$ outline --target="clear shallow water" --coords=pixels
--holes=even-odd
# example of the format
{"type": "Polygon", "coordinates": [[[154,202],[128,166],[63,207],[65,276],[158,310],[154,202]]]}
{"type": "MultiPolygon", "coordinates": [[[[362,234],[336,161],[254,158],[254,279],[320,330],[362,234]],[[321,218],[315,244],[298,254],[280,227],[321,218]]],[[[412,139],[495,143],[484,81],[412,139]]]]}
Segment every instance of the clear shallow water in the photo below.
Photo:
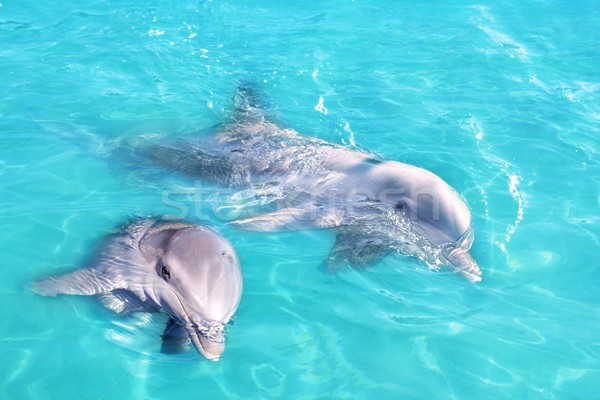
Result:
{"type": "Polygon", "coordinates": [[[529,4],[506,0],[495,2],[378,3],[338,1],[269,4],[265,2],[81,2],[77,4],[3,1],[0,10],[0,171],[2,282],[0,286],[0,398],[162,398],[167,397],[252,398],[595,398],[600,388],[600,308],[599,231],[600,43],[600,10],[597,2],[542,1],[529,4]],[[475,286],[449,274],[432,271],[418,261],[392,255],[371,269],[330,275],[317,270],[334,240],[334,232],[318,231],[275,234],[235,232],[211,211],[218,200],[205,194],[206,184],[112,157],[115,142],[140,135],[172,138],[218,124],[227,114],[238,81],[249,77],[263,84],[282,120],[300,132],[424,167],[443,177],[465,197],[473,213],[476,238],[472,253],[483,269],[483,281],[475,286]],[[245,292],[234,324],[229,329],[227,349],[220,363],[208,363],[193,352],[175,356],[161,355],[158,341],[165,321],[159,316],[116,317],[88,297],[39,298],[26,287],[35,277],[79,265],[95,242],[124,222],[136,217],[180,213],[173,201],[186,208],[188,216],[217,226],[234,244],[243,263],[245,292]]]}

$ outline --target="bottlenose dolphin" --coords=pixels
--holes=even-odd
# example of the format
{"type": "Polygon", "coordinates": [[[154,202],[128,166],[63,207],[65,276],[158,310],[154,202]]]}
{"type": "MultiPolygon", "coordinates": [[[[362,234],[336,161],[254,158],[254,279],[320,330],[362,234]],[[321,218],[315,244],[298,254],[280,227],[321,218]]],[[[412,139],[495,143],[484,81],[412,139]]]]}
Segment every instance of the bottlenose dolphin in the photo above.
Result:
{"type": "Polygon", "coordinates": [[[481,280],[481,271],[469,253],[474,238],[470,212],[460,196],[438,176],[424,169],[394,161],[386,161],[365,152],[353,150],[315,138],[301,136],[294,130],[272,121],[262,103],[262,96],[254,84],[240,85],[234,99],[234,111],[230,120],[218,128],[217,133],[209,138],[194,138],[166,144],[151,144],[146,151],[155,162],[179,171],[242,190],[234,196],[235,200],[251,200],[255,203],[269,203],[269,212],[245,217],[232,223],[237,227],[248,230],[267,231],[338,228],[337,239],[326,263],[330,268],[337,269],[346,265],[367,266],[391,251],[418,257],[432,267],[447,266],[474,282],[481,280]]]}
{"type": "Polygon", "coordinates": [[[180,350],[191,341],[198,351],[209,360],[217,361],[224,350],[224,326],[230,319],[238,306],[242,291],[242,278],[238,257],[229,242],[207,228],[191,224],[144,220],[129,226],[125,232],[110,237],[95,256],[90,266],[66,274],[41,278],[33,283],[33,289],[40,294],[50,296],[59,294],[82,295],[99,295],[102,302],[106,307],[118,313],[125,314],[136,312],[165,312],[170,318],[162,336],[164,353],[180,350]]]}

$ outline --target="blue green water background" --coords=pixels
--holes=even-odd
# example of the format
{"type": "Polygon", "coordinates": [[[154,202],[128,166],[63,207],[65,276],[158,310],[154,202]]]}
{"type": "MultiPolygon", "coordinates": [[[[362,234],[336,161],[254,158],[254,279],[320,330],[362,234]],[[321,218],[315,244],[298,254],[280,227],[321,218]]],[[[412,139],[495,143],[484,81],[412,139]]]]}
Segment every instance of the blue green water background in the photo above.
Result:
{"type": "Polygon", "coordinates": [[[0,322],[0,399],[318,398],[438,399],[597,399],[600,394],[600,216],[600,3],[596,1],[373,1],[327,0],[295,2],[273,1],[60,1],[0,0],[0,322]],[[112,156],[112,145],[130,137],[173,138],[215,125],[227,117],[237,83],[245,78],[258,82],[269,94],[274,111],[298,132],[427,168],[444,178],[465,198],[473,214],[476,238],[472,253],[483,269],[483,282],[473,285],[449,273],[431,271],[420,261],[391,255],[368,270],[328,274],[318,269],[334,241],[335,232],[258,233],[233,231],[213,210],[215,199],[203,194],[217,187],[112,156]],[[119,318],[90,298],[72,297],[42,298],[27,287],[36,277],[78,267],[97,241],[131,218],[179,213],[217,227],[235,245],[243,265],[244,293],[234,324],[228,328],[227,350],[219,363],[210,363],[192,351],[179,355],[164,355],[159,352],[164,319],[153,314],[119,318]]]}

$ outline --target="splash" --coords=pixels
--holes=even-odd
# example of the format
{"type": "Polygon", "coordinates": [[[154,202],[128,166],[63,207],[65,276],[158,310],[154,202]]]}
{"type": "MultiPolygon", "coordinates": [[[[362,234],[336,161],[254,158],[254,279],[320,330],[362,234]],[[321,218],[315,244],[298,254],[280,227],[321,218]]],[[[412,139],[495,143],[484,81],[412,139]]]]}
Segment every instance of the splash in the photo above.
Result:
{"type": "MultiPolygon", "coordinates": [[[[474,133],[474,136],[478,144],[482,141],[485,135],[485,134],[481,125],[481,123],[473,116],[471,114],[466,122],[466,125],[467,129],[468,129],[474,133]]],[[[463,127],[465,126],[464,124],[463,127]]]]}
{"type": "Polygon", "coordinates": [[[342,119],[340,125],[339,125],[342,129],[344,132],[348,134],[348,141],[351,146],[356,147],[356,141],[355,143],[354,133],[351,128],[349,123],[346,121],[342,119]]]}
{"type": "Polygon", "coordinates": [[[477,18],[473,18],[472,21],[476,27],[486,34],[491,41],[497,46],[503,49],[506,55],[511,59],[519,59],[523,61],[527,61],[528,55],[529,53],[524,45],[506,34],[497,29],[492,28],[490,25],[494,24],[495,20],[491,14],[492,9],[482,6],[474,6],[473,8],[479,11],[481,17],[477,18]]]}
{"type": "MultiPolygon", "coordinates": [[[[518,207],[516,219],[514,221],[507,229],[507,233],[505,236],[505,244],[509,243],[518,226],[523,219],[524,207],[524,203],[523,198],[519,190],[520,177],[517,175],[507,173],[505,169],[505,172],[509,179],[509,190],[516,201],[517,201],[518,207]]],[[[504,251],[504,244],[500,246],[504,251]]]]}
{"type": "Polygon", "coordinates": [[[163,31],[156,29],[150,29],[148,32],[148,34],[150,37],[155,36],[160,36],[164,35],[165,31],[163,31]]]}
{"type": "Polygon", "coordinates": [[[515,40],[506,34],[499,31],[486,26],[478,26],[495,44],[503,49],[509,58],[513,59],[517,58],[523,60],[527,60],[528,55],[528,51],[526,50],[525,46],[515,40]]]}
{"type": "MultiPolygon", "coordinates": [[[[462,128],[472,133],[476,141],[478,151],[488,163],[498,168],[506,178],[509,192],[516,203],[517,209],[515,219],[506,227],[503,239],[496,242],[502,251],[506,253],[506,246],[510,241],[524,217],[525,202],[520,189],[520,185],[522,180],[518,170],[508,161],[494,154],[493,155],[492,145],[484,141],[485,133],[481,123],[475,116],[469,115],[467,119],[460,124],[462,128]]],[[[482,196],[485,208],[485,216],[489,217],[489,206],[486,189],[480,185],[479,190],[482,196]]]]}

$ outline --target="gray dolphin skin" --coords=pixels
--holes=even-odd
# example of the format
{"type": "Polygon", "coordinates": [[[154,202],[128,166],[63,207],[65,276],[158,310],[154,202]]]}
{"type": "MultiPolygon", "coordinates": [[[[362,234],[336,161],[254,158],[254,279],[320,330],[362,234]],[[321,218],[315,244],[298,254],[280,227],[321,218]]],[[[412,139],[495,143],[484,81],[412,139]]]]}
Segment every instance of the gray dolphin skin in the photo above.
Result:
{"type": "Polygon", "coordinates": [[[128,314],[134,312],[164,312],[170,317],[163,335],[163,352],[181,351],[191,342],[198,351],[209,360],[216,362],[224,351],[224,327],[237,309],[242,293],[242,277],[237,255],[228,241],[206,228],[192,224],[144,220],[127,227],[126,231],[109,238],[99,251],[90,266],[66,274],[41,278],[33,283],[33,288],[38,294],[53,296],[60,294],[79,295],[98,295],[106,307],[120,314],[128,314]]]}
{"type": "Polygon", "coordinates": [[[337,238],[326,264],[334,271],[347,265],[362,267],[371,264],[391,251],[420,258],[433,268],[448,267],[473,282],[481,281],[481,270],[469,253],[473,240],[471,215],[466,205],[458,194],[438,176],[424,169],[394,161],[386,161],[365,152],[353,150],[318,139],[300,136],[297,132],[272,121],[262,103],[263,96],[254,84],[240,85],[234,99],[234,112],[229,122],[219,127],[216,135],[209,138],[193,138],[165,144],[149,144],[149,155],[156,163],[192,175],[241,190],[231,198],[239,202],[258,203],[271,207],[267,212],[245,215],[232,223],[241,229],[265,231],[338,228],[337,238]]]}

